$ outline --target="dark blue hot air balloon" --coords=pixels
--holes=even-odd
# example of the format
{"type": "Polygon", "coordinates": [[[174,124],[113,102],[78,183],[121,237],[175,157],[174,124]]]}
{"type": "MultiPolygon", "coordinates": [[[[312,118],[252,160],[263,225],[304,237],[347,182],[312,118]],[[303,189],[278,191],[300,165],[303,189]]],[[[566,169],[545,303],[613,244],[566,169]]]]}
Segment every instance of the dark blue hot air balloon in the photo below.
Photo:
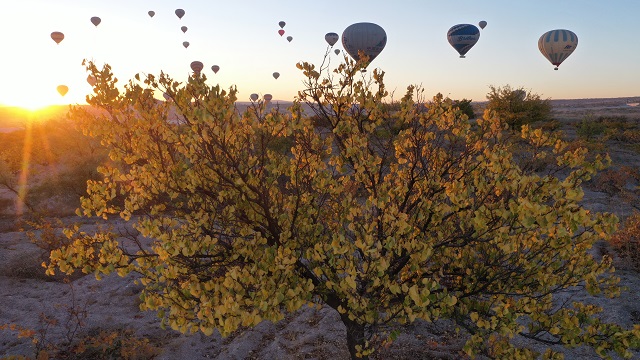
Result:
{"type": "Polygon", "coordinates": [[[459,24],[450,28],[447,34],[448,41],[455,50],[459,53],[461,58],[464,58],[466,53],[476,44],[479,39],[480,35],[480,30],[476,26],[469,24],[459,24]]]}

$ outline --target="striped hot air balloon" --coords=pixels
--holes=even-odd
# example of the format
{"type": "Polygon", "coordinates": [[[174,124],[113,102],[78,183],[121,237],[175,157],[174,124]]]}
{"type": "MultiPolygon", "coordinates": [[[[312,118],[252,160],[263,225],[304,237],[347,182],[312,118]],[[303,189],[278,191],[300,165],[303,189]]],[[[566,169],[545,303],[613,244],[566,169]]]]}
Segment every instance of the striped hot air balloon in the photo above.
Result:
{"type": "Polygon", "coordinates": [[[345,50],[354,60],[358,61],[360,58],[358,52],[363,51],[369,58],[369,62],[373,61],[383,50],[387,41],[387,36],[385,30],[379,25],[371,23],[357,23],[349,26],[345,29],[342,35],[342,45],[345,50]]]}
{"type": "Polygon", "coordinates": [[[467,24],[459,24],[450,28],[447,34],[447,39],[450,44],[459,54],[461,58],[465,58],[465,54],[476,44],[479,39],[480,35],[480,31],[475,25],[467,24]]]}
{"type": "Polygon", "coordinates": [[[576,34],[571,31],[562,29],[555,30],[552,30],[545,33],[539,38],[538,47],[541,53],[555,66],[554,70],[558,70],[559,65],[569,56],[571,55],[576,48],[578,43],[578,38],[576,34]]]}

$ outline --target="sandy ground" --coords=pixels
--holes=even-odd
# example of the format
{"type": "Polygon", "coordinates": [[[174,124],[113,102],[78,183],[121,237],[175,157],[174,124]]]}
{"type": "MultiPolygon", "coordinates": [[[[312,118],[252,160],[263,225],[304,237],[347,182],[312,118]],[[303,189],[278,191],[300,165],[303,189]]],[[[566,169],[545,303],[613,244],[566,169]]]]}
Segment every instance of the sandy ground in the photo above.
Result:
{"type": "MultiPolygon", "coordinates": [[[[123,278],[111,275],[98,282],[92,275],[80,277],[69,285],[44,276],[40,267],[43,255],[41,250],[31,243],[23,232],[17,231],[12,219],[0,219],[0,324],[19,324],[26,328],[38,330],[45,328],[40,316],[44,314],[57,318],[60,324],[48,328],[46,340],[59,342],[65,339],[68,328],[64,326],[68,308],[85,309],[87,315],[76,336],[94,335],[103,330],[121,333],[130,328],[137,337],[149,339],[152,345],[158,349],[156,359],[348,359],[348,353],[345,342],[345,330],[335,312],[328,308],[318,309],[305,308],[277,323],[264,322],[255,328],[239,332],[224,339],[217,334],[207,337],[201,334],[184,335],[169,329],[163,330],[155,313],[138,311],[140,287],[133,284],[131,277],[123,278]]],[[[451,325],[445,322],[435,324],[416,322],[406,328],[394,344],[374,355],[379,359],[461,359],[460,350],[466,339],[457,336],[451,325]]],[[[605,309],[604,318],[629,327],[640,322],[640,275],[636,272],[621,265],[617,272],[622,280],[621,285],[630,289],[617,299],[566,294],[575,298],[600,305],[605,309]]],[[[612,110],[640,120],[640,107],[631,107],[626,104],[635,98],[615,99],[558,100],[554,102],[556,113],[569,119],[578,119],[585,114],[597,114],[612,110]]],[[[603,193],[586,190],[585,206],[597,211],[610,211],[625,217],[633,211],[632,205],[603,193]]],[[[0,355],[17,355],[34,356],[34,345],[27,339],[16,338],[16,332],[0,331],[0,355]]],[[[640,167],[640,155],[622,146],[608,149],[615,163],[640,167]]],[[[567,359],[598,359],[590,349],[581,348],[567,351],[567,359]]],[[[593,250],[595,256],[613,252],[605,243],[593,250]]],[[[542,349],[539,345],[516,339],[518,343],[542,349]]]]}

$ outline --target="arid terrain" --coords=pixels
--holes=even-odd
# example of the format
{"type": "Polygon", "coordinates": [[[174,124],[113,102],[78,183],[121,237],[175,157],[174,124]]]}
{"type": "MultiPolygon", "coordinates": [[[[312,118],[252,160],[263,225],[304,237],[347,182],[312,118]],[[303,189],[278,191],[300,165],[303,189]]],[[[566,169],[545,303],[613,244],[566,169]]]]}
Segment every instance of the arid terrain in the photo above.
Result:
{"type": "MultiPolygon", "coordinates": [[[[130,350],[141,358],[176,359],[348,359],[349,355],[345,341],[345,329],[332,309],[317,309],[305,308],[277,323],[264,322],[255,328],[238,332],[224,339],[218,334],[207,337],[199,333],[188,335],[162,328],[156,314],[138,310],[140,288],[129,279],[111,275],[99,281],[92,275],[76,276],[65,282],[60,276],[52,278],[45,275],[41,265],[47,252],[31,242],[26,231],[31,227],[15,216],[14,193],[0,186],[0,209],[5,209],[0,218],[0,325],[16,325],[0,331],[0,356],[21,355],[34,358],[36,349],[47,344],[56,344],[61,347],[82,339],[90,347],[95,345],[95,354],[130,350]]],[[[581,141],[593,151],[609,153],[614,163],[609,172],[585,185],[584,206],[594,211],[615,213],[622,219],[640,210],[640,142],[634,142],[633,134],[640,134],[640,97],[609,99],[552,100],[555,129],[563,132],[567,139],[581,141]]],[[[379,359],[459,359],[465,339],[458,336],[450,323],[416,323],[406,327],[395,343],[373,356],[379,359]]],[[[605,241],[591,251],[596,258],[606,254],[613,255],[622,286],[627,288],[618,299],[609,299],[603,296],[589,297],[568,292],[566,296],[600,305],[604,310],[603,317],[627,327],[640,323],[640,274],[605,241]]],[[[567,350],[566,359],[592,359],[599,358],[589,348],[567,350]]],[[[64,223],[80,222],[87,228],[94,226],[92,220],[70,216],[71,211],[60,211],[64,223]]],[[[19,123],[0,126],[3,132],[9,132],[21,127],[19,123]]],[[[539,349],[544,347],[519,339],[514,341],[539,349]]],[[[112,223],[114,227],[124,227],[125,223],[112,223]]]]}

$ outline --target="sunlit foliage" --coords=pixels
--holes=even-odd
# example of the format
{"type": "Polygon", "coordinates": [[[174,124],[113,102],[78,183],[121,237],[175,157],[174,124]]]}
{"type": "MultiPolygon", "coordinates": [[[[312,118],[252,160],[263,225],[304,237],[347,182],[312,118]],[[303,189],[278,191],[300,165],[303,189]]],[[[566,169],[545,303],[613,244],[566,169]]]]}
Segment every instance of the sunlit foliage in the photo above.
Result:
{"type": "Polygon", "coordinates": [[[543,99],[537,94],[527,91],[522,88],[514,89],[509,85],[501,87],[496,87],[492,85],[487,97],[488,102],[485,110],[494,111],[494,115],[499,117],[513,129],[519,131],[523,125],[533,123],[539,121],[546,121],[551,120],[551,113],[552,107],[548,99],[543,99]]]}
{"type": "MultiPolygon", "coordinates": [[[[570,288],[614,296],[618,292],[609,257],[596,259],[588,253],[594,243],[614,231],[616,220],[613,215],[590,212],[581,206],[581,183],[608,164],[608,158],[588,158],[585,149],[572,149],[552,135],[524,126],[517,140],[501,118],[487,117],[472,123],[441,94],[425,103],[422,90],[411,85],[397,108],[385,106],[384,74],[376,70],[362,74],[357,66],[342,64],[330,77],[306,62],[298,65],[307,79],[294,104],[286,113],[260,103],[241,114],[236,110],[237,90],[206,85],[203,75],[192,75],[183,85],[164,74],[131,80],[121,93],[109,66],[99,70],[90,64],[89,69],[99,82],[88,102],[106,111],[98,115],[78,108],[71,117],[109,149],[110,165],[100,168],[105,180],[90,182],[79,213],[109,219],[115,215],[133,223],[140,235],[123,238],[105,231],[92,234],[68,228],[71,245],[52,252],[48,272],[72,272],[76,267],[97,275],[136,272],[144,287],[142,309],[157,310],[164,323],[179,331],[229,334],[243,326],[254,326],[264,320],[277,321],[306,304],[335,308],[346,328],[347,344],[352,357],[367,357],[376,347],[395,336],[394,327],[417,320],[451,319],[469,336],[464,351],[498,358],[531,359],[534,353],[509,342],[515,335],[570,347],[586,344],[602,355],[614,352],[630,357],[629,348],[638,345],[639,325],[630,331],[598,320],[599,308],[577,302],[554,302],[554,295],[570,288]],[[545,173],[536,173],[513,158],[512,146],[520,143],[531,161],[554,157],[545,173]],[[168,93],[171,101],[159,101],[153,96],[168,93]],[[303,113],[303,105],[312,110],[312,115],[303,113]]],[[[558,357],[552,350],[545,357],[558,357]]]]}

